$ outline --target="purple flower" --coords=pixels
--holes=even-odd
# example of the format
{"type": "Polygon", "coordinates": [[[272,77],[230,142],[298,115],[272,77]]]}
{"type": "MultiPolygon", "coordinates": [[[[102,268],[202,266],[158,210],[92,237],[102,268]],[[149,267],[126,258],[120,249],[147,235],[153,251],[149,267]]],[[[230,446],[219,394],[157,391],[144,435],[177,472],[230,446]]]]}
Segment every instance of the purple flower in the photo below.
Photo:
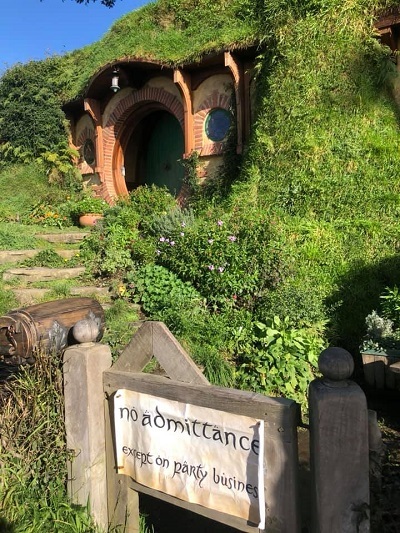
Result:
{"type": "Polygon", "coordinates": [[[230,240],[232,242],[236,241],[236,236],[232,235],[230,235],[229,237],[228,235],[228,240],[230,240]]]}
{"type": "Polygon", "coordinates": [[[222,220],[218,220],[217,223],[218,226],[222,226],[223,225],[223,221],[222,220]]]}
{"type": "Polygon", "coordinates": [[[224,267],[220,266],[219,268],[218,266],[218,270],[221,274],[224,270],[224,267]]]}
{"type": "Polygon", "coordinates": [[[180,236],[183,237],[185,235],[184,232],[180,232],[180,236]]]}
{"type": "Polygon", "coordinates": [[[166,237],[165,242],[168,243],[170,242],[168,237],[167,239],[166,237]]]}
{"type": "Polygon", "coordinates": [[[176,245],[175,244],[175,241],[171,241],[170,244],[172,246],[176,245]]]}
{"type": "Polygon", "coordinates": [[[181,227],[184,227],[182,228],[186,227],[186,223],[184,221],[181,223],[181,227]]]}
{"type": "Polygon", "coordinates": [[[161,253],[161,251],[157,249],[156,252],[157,255],[160,255],[161,253]]]}
{"type": "Polygon", "coordinates": [[[162,242],[166,241],[165,240],[165,238],[164,237],[160,237],[159,241],[162,242]]]}
{"type": "Polygon", "coordinates": [[[214,242],[214,239],[208,239],[208,243],[211,244],[214,242]]]}
{"type": "Polygon", "coordinates": [[[210,271],[213,271],[215,267],[213,266],[215,265],[209,265],[208,268],[210,271]]]}

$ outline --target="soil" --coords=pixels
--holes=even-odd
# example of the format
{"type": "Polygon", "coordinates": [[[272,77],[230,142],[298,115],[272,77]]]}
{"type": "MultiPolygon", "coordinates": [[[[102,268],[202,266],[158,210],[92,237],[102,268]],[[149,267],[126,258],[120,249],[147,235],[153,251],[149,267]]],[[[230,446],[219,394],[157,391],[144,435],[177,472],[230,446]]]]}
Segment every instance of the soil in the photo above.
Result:
{"type": "Polygon", "coordinates": [[[400,391],[377,391],[365,390],[369,408],[376,411],[384,445],[383,452],[380,486],[376,483],[374,492],[374,482],[371,483],[371,533],[400,533],[400,408],[400,391]]]}

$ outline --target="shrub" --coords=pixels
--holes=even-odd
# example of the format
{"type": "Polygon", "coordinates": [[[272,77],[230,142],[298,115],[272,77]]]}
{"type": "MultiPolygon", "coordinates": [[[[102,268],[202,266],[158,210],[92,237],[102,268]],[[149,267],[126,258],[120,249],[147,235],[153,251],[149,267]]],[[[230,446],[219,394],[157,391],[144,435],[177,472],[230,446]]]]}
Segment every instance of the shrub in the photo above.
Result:
{"type": "Polygon", "coordinates": [[[396,285],[392,288],[390,287],[386,287],[380,297],[382,313],[384,317],[393,321],[394,327],[400,328],[400,293],[399,289],[396,285]]]}
{"type": "Polygon", "coordinates": [[[31,159],[37,157],[43,153],[51,151],[56,153],[61,146],[67,149],[68,143],[65,117],[61,107],[61,100],[59,94],[62,88],[58,71],[58,61],[54,58],[49,58],[44,61],[31,61],[24,65],[18,64],[6,71],[0,80],[0,137],[4,143],[10,143],[13,147],[14,160],[18,160],[20,155],[24,153],[30,154],[31,159]],[[19,153],[14,149],[19,148],[19,153]]]}
{"type": "Polygon", "coordinates": [[[232,316],[215,314],[211,312],[205,307],[203,299],[190,283],[182,281],[173,273],[159,265],[147,265],[136,271],[129,273],[126,280],[127,286],[127,292],[133,300],[141,303],[143,309],[149,318],[163,321],[174,335],[178,337],[190,353],[195,362],[202,368],[206,377],[213,383],[225,386],[232,386],[234,379],[234,368],[232,362],[232,355],[229,350],[229,326],[232,326],[232,316]]]}
{"type": "Polygon", "coordinates": [[[63,214],[61,206],[55,207],[53,203],[47,203],[45,199],[44,199],[32,207],[29,214],[25,219],[28,223],[40,225],[44,227],[57,227],[61,229],[72,225],[72,219],[68,216],[63,214]]]}
{"type": "Polygon", "coordinates": [[[226,306],[238,305],[251,309],[263,294],[280,282],[281,276],[285,276],[285,267],[279,244],[274,238],[273,228],[268,219],[258,212],[254,213],[224,215],[219,219],[214,212],[208,214],[209,218],[198,219],[196,224],[187,225],[183,222],[167,235],[160,235],[157,244],[157,262],[173,271],[182,279],[190,282],[206,298],[209,303],[219,308],[226,306]]]}
{"type": "Polygon", "coordinates": [[[105,211],[103,220],[93,229],[90,235],[81,246],[81,253],[93,272],[99,275],[109,276],[118,274],[122,276],[125,272],[149,262],[153,262],[155,257],[155,241],[146,237],[147,233],[154,219],[170,210],[176,203],[174,199],[164,188],[153,187],[140,187],[132,192],[130,196],[119,199],[116,204],[105,211]]]}
{"type": "Polygon", "coordinates": [[[72,257],[72,258],[68,260],[61,257],[55,250],[49,249],[45,249],[40,251],[32,258],[28,259],[23,262],[23,265],[29,267],[42,267],[57,268],[70,267],[76,265],[77,258],[72,257]]]}
{"type": "Polygon", "coordinates": [[[322,332],[311,328],[296,328],[292,327],[288,318],[281,319],[277,316],[264,322],[254,322],[248,336],[238,342],[237,373],[237,382],[240,387],[273,396],[288,396],[305,407],[309,382],[315,377],[316,373],[319,354],[324,347],[322,332]]]}
{"type": "Polygon", "coordinates": [[[167,212],[153,218],[149,226],[148,233],[153,236],[168,235],[172,235],[175,233],[177,228],[187,228],[195,224],[195,215],[193,209],[190,208],[186,209],[182,209],[178,206],[175,206],[167,212]]]}
{"type": "Polygon", "coordinates": [[[132,211],[136,212],[140,222],[140,229],[146,233],[146,234],[152,226],[155,219],[160,216],[165,215],[176,207],[177,205],[176,199],[171,195],[166,187],[160,187],[153,185],[149,186],[141,186],[131,192],[129,197],[129,201],[132,211]]]}
{"type": "Polygon", "coordinates": [[[126,281],[134,300],[140,302],[145,312],[154,317],[160,316],[164,309],[171,307],[175,308],[179,312],[182,308],[193,309],[194,306],[200,306],[202,301],[201,297],[190,283],[181,281],[175,274],[169,271],[162,266],[149,264],[136,271],[127,274],[126,281]]]}

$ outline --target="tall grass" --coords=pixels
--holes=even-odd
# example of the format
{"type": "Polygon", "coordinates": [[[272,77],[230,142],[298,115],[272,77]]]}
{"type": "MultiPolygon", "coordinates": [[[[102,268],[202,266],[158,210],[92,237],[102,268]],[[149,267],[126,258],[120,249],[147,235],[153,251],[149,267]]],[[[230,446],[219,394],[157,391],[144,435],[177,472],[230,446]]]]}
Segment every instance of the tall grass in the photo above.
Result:
{"type": "Polygon", "coordinates": [[[67,502],[66,485],[66,463],[68,454],[64,437],[64,416],[61,363],[59,356],[39,353],[36,364],[31,367],[22,369],[1,391],[0,420],[1,433],[0,446],[0,514],[2,531],[11,531],[15,533],[85,533],[96,532],[86,509],[74,507],[67,502]]]}

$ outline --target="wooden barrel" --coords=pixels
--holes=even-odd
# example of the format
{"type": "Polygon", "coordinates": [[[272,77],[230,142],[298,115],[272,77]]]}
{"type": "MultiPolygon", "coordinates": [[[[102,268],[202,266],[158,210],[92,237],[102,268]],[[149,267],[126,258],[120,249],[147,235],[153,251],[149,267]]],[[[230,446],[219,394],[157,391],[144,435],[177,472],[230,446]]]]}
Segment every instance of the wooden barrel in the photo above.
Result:
{"type": "Polygon", "coordinates": [[[12,311],[8,314],[0,317],[0,361],[16,365],[34,362],[34,355],[37,350],[52,351],[59,352],[67,346],[75,343],[72,334],[72,328],[79,321],[85,319],[93,319],[99,328],[99,333],[96,342],[102,338],[105,324],[103,308],[97,300],[83,297],[52,301],[12,311]]]}

